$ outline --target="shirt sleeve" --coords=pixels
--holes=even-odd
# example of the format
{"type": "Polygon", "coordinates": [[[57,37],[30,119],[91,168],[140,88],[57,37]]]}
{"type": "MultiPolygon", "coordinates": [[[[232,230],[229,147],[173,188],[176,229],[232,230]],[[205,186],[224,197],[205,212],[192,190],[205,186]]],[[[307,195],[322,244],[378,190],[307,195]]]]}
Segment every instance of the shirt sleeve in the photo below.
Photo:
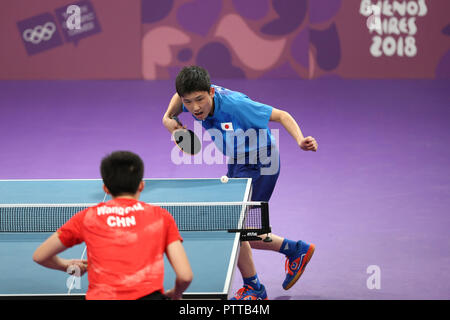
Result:
{"type": "Polygon", "coordinates": [[[86,210],[81,211],[76,214],[70,219],[61,227],[57,231],[60,240],[65,247],[71,247],[78,244],[82,243],[84,241],[82,233],[82,227],[85,214],[88,209],[84,209],[86,210]]]}
{"type": "Polygon", "coordinates": [[[243,94],[239,94],[241,95],[236,95],[227,97],[230,101],[228,102],[233,106],[232,111],[237,119],[241,122],[241,126],[246,130],[251,128],[256,129],[263,129],[268,128],[270,117],[272,113],[273,107],[262,103],[251,100],[251,99],[243,94]]]}

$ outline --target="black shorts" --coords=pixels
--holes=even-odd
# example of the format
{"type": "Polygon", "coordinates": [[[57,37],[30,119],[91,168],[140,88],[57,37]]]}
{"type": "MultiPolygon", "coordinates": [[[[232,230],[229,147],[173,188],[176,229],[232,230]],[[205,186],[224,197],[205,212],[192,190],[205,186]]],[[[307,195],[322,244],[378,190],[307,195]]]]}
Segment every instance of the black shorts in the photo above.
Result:
{"type": "Polygon", "coordinates": [[[170,298],[166,296],[159,291],[156,291],[148,295],[142,297],[136,300],[170,300],[170,298]]]}

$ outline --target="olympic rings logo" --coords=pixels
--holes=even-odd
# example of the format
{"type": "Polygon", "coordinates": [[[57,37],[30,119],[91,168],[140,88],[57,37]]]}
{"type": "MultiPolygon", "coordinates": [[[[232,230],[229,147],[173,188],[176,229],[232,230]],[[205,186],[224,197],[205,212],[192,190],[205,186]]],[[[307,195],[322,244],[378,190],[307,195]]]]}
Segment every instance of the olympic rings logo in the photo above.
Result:
{"type": "Polygon", "coordinates": [[[48,22],[43,25],[44,26],[38,25],[33,29],[26,29],[23,33],[23,39],[28,42],[30,42],[34,44],[38,44],[42,41],[47,41],[51,39],[53,35],[56,30],[56,25],[52,22],[48,22]]]}

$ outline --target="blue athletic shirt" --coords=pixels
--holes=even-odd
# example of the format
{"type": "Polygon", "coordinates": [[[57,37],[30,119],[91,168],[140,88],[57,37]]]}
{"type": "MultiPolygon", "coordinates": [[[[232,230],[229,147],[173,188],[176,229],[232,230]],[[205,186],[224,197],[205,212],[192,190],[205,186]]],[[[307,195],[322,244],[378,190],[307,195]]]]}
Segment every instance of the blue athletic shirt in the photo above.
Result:
{"type": "MultiPolygon", "coordinates": [[[[214,103],[214,114],[202,121],[197,119],[193,116],[195,120],[202,122],[202,126],[208,131],[217,147],[224,155],[237,159],[244,157],[248,158],[249,154],[256,151],[265,152],[270,149],[271,145],[275,146],[275,140],[268,126],[273,107],[252,100],[244,94],[239,92],[230,90],[216,85],[211,86],[215,88],[214,103]]],[[[188,113],[188,111],[183,104],[183,111],[188,113]]]]}

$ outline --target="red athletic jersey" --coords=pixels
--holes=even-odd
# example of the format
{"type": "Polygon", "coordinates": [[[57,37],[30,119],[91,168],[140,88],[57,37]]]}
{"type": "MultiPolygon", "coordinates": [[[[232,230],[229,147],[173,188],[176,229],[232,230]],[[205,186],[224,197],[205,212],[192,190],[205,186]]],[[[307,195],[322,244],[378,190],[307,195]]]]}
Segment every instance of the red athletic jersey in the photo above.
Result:
{"type": "Polygon", "coordinates": [[[164,264],[163,255],[168,245],[174,241],[182,239],[172,216],[164,209],[131,199],[119,198],[99,204],[79,212],[58,230],[59,238],[65,247],[70,247],[85,241],[87,249],[89,287],[85,299],[137,299],[158,290],[163,291],[164,264]]]}

